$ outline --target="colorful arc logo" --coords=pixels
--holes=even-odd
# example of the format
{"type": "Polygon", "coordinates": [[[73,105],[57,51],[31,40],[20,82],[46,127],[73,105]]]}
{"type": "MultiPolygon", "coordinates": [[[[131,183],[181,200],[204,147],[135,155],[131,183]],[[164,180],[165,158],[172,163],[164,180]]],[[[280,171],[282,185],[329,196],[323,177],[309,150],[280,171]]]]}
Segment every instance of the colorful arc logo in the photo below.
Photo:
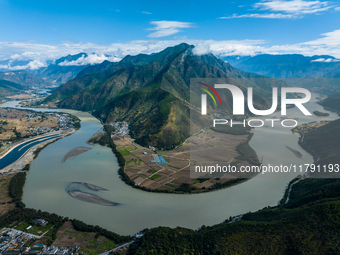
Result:
{"type": "MultiPolygon", "coordinates": [[[[201,97],[201,113],[202,115],[206,115],[207,109],[207,103],[206,94],[202,94],[201,97]]],[[[217,97],[218,98],[221,105],[222,107],[222,102],[220,97],[219,95],[215,89],[209,85],[201,82],[198,82],[198,83],[203,85],[210,89],[217,97]]],[[[211,92],[210,93],[207,89],[201,88],[201,90],[203,90],[205,92],[211,97],[215,104],[216,107],[217,105],[216,101],[215,99],[211,92]]]]}

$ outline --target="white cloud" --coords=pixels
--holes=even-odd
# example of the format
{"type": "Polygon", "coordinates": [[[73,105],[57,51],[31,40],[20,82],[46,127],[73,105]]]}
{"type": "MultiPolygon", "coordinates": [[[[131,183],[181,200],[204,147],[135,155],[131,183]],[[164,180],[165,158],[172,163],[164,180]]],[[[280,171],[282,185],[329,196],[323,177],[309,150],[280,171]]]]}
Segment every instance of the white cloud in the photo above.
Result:
{"type": "Polygon", "coordinates": [[[101,63],[106,60],[113,62],[116,62],[122,59],[110,56],[107,56],[103,54],[98,55],[93,53],[88,55],[87,56],[83,55],[79,58],[78,59],[73,61],[69,61],[65,60],[64,62],[58,64],[58,65],[63,66],[79,66],[86,65],[91,64],[89,65],[97,64],[101,63]]]}
{"type": "Polygon", "coordinates": [[[194,48],[193,51],[194,54],[197,55],[202,55],[206,54],[211,53],[212,50],[211,49],[209,44],[205,43],[197,43],[194,48]]]}
{"type": "Polygon", "coordinates": [[[32,69],[30,70],[38,69],[42,67],[45,67],[46,65],[46,64],[41,62],[38,60],[34,60],[30,62],[26,65],[27,67],[27,69],[32,69]]]}
{"type": "Polygon", "coordinates": [[[19,65],[13,66],[11,65],[11,61],[6,65],[0,65],[0,69],[17,70],[23,70],[28,69],[33,70],[41,68],[46,66],[46,64],[41,62],[38,60],[33,60],[28,63],[29,64],[23,65],[19,65]]]}
{"type": "Polygon", "coordinates": [[[162,29],[153,33],[149,34],[148,37],[155,38],[164,37],[172,35],[177,33],[181,31],[180,30],[173,28],[169,28],[165,29],[162,29]]]}
{"type": "Polygon", "coordinates": [[[193,26],[193,24],[189,22],[169,21],[155,21],[149,22],[157,27],[151,28],[146,29],[151,31],[155,30],[157,32],[154,32],[148,35],[148,37],[155,38],[163,37],[172,35],[177,33],[180,32],[179,28],[188,28],[193,26]]]}
{"type": "Polygon", "coordinates": [[[250,14],[238,15],[234,14],[231,16],[221,17],[218,19],[226,19],[243,18],[260,18],[277,19],[290,19],[295,17],[294,15],[290,14],[271,13],[267,14],[263,14],[253,13],[255,14],[250,14]]]}
{"type": "Polygon", "coordinates": [[[151,13],[146,11],[142,11],[141,13],[149,15],[153,14],[151,13]]]}
{"type": "Polygon", "coordinates": [[[265,0],[267,1],[260,2],[255,4],[255,8],[259,8],[263,10],[268,10],[276,12],[281,12],[299,14],[306,14],[322,12],[327,10],[331,8],[331,7],[327,1],[317,1],[295,0],[288,0],[290,1],[282,0],[265,0]]]}
{"type": "Polygon", "coordinates": [[[323,62],[327,63],[334,62],[340,62],[340,59],[336,59],[330,58],[326,59],[324,58],[321,58],[313,60],[310,62],[323,62]]]}
{"type": "Polygon", "coordinates": [[[22,58],[22,56],[18,54],[15,54],[11,56],[11,60],[21,60],[22,58]]]}
{"type": "Polygon", "coordinates": [[[340,11],[340,7],[337,7],[333,10],[340,11]]]}
{"type": "Polygon", "coordinates": [[[223,57],[223,56],[234,55],[255,55],[262,51],[265,48],[262,48],[261,44],[264,44],[264,41],[260,40],[230,40],[226,41],[204,40],[198,40],[194,41],[191,41],[191,44],[196,45],[192,52],[197,55],[201,55],[211,53],[215,55],[223,57]]]}
{"type": "Polygon", "coordinates": [[[33,52],[27,51],[28,52],[24,52],[22,55],[22,57],[33,58],[34,58],[40,55],[41,54],[37,52],[33,52]]]}
{"type": "Polygon", "coordinates": [[[132,41],[124,43],[115,43],[108,45],[104,45],[92,43],[70,42],[64,42],[52,45],[45,44],[41,44],[34,42],[0,42],[0,52],[2,52],[1,60],[10,60],[8,65],[1,64],[0,68],[16,70],[23,69],[32,69],[46,66],[46,61],[60,58],[69,54],[73,55],[82,52],[88,53],[88,57],[84,57],[79,59],[74,62],[65,62],[61,65],[80,65],[100,63],[106,59],[110,61],[117,61],[128,55],[136,55],[140,53],[148,54],[158,52],[168,47],[176,45],[184,42],[196,46],[193,50],[195,54],[200,55],[210,53],[219,56],[239,55],[242,56],[262,54],[302,54],[307,56],[318,55],[329,55],[340,59],[340,29],[323,34],[316,40],[294,44],[274,45],[269,45],[265,40],[225,40],[221,41],[213,40],[197,40],[193,39],[169,40],[144,40],[132,41]],[[10,63],[15,60],[30,61],[26,66],[11,66],[10,63]],[[107,57],[108,55],[116,57],[107,57]]]}
{"type": "Polygon", "coordinates": [[[261,40],[230,40],[226,41],[204,40],[187,40],[179,39],[177,40],[144,40],[132,41],[125,43],[116,43],[109,45],[103,45],[91,43],[69,42],[65,42],[55,45],[40,44],[33,42],[0,42],[0,52],[5,52],[0,60],[12,60],[11,57],[25,61],[30,60],[30,63],[25,66],[0,66],[0,68],[13,70],[24,69],[32,69],[46,65],[46,60],[54,60],[69,54],[73,55],[82,52],[88,53],[88,57],[83,57],[75,61],[61,63],[61,65],[83,65],[100,63],[105,60],[114,61],[118,61],[127,55],[136,55],[142,53],[149,54],[161,51],[168,47],[177,45],[183,42],[197,46],[198,47],[194,50],[195,54],[200,54],[211,53],[222,56],[235,54],[240,55],[254,55],[263,50],[259,45],[265,42],[261,40]],[[107,57],[107,55],[112,56],[116,57],[107,57]]]}
{"type": "Polygon", "coordinates": [[[309,42],[303,43],[309,45],[313,45],[321,47],[334,47],[338,49],[339,51],[340,43],[340,29],[338,30],[334,30],[334,31],[322,34],[321,35],[325,37],[323,37],[309,42]]]}
{"type": "MultiPolygon", "coordinates": [[[[256,18],[279,19],[283,19],[300,18],[307,14],[315,14],[319,13],[324,12],[334,7],[334,6],[330,5],[328,1],[318,1],[312,0],[314,1],[302,0],[264,0],[254,4],[253,7],[261,11],[271,11],[264,13],[255,13],[239,15],[235,14],[231,16],[220,17],[219,19],[247,18],[256,18]]],[[[339,10],[338,6],[335,10],[339,10]]]]}

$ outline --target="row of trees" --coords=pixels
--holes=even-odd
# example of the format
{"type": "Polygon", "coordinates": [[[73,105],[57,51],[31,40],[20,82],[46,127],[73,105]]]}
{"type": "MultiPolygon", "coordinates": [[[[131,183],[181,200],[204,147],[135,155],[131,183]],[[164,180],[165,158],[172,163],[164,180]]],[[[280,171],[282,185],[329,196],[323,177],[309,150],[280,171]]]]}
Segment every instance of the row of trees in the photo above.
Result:
{"type": "Polygon", "coordinates": [[[118,244],[128,242],[132,240],[131,236],[122,236],[115,233],[102,228],[98,226],[96,226],[88,225],[81,221],[75,219],[71,221],[75,230],[85,232],[97,232],[96,237],[100,237],[98,236],[100,235],[104,236],[118,244]]]}
{"type": "Polygon", "coordinates": [[[135,183],[126,175],[124,171],[125,163],[125,159],[117,149],[115,144],[114,143],[111,138],[111,134],[110,125],[106,125],[104,126],[104,130],[106,133],[99,139],[102,139],[106,142],[108,147],[110,147],[115,155],[116,155],[120,169],[119,168],[119,173],[121,176],[123,181],[127,184],[133,186],[135,186],[135,183]],[[104,137],[106,138],[101,138],[104,137]]]}
{"type": "Polygon", "coordinates": [[[253,135],[253,133],[249,135],[247,141],[238,145],[236,149],[242,155],[237,156],[236,159],[240,160],[244,160],[254,165],[260,165],[260,162],[255,151],[250,147],[249,142],[251,138],[253,135]]]}
{"type": "Polygon", "coordinates": [[[25,183],[26,177],[26,172],[21,172],[15,175],[14,175],[10,182],[9,187],[9,194],[12,198],[14,203],[20,201],[23,194],[23,188],[25,183]]]}
{"type": "Polygon", "coordinates": [[[70,119],[71,117],[71,120],[73,123],[74,128],[78,130],[78,128],[79,130],[81,126],[80,121],[81,120],[77,117],[73,115],[69,114],[70,115],[68,115],[70,119]]]}
{"type": "Polygon", "coordinates": [[[21,139],[21,133],[16,130],[16,127],[14,127],[13,131],[16,137],[16,139],[21,139]]]}

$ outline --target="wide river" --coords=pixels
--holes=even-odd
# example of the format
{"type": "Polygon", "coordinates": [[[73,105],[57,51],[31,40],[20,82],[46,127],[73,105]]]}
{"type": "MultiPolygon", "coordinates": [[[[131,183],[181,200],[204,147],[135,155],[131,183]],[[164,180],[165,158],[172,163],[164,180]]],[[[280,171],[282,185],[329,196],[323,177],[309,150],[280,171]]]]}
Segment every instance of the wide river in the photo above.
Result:
{"type": "MultiPolygon", "coordinates": [[[[62,162],[63,157],[71,150],[78,147],[90,147],[86,142],[96,131],[101,130],[102,124],[88,113],[69,110],[64,110],[81,118],[81,129],[75,133],[56,142],[44,149],[32,163],[24,189],[23,201],[27,207],[55,213],[60,215],[78,219],[86,223],[100,226],[120,234],[134,234],[142,229],[163,226],[175,227],[179,226],[196,229],[203,225],[211,225],[219,223],[232,216],[260,209],[267,206],[275,206],[282,197],[288,182],[295,177],[297,173],[279,175],[275,174],[262,174],[242,184],[218,191],[200,194],[187,195],[151,193],[132,188],[119,179],[117,159],[109,148],[94,145],[91,150],[62,162]],[[100,196],[105,199],[119,203],[119,206],[103,206],[82,201],[71,197],[66,191],[73,182],[83,182],[93,184],[108,190],[100,191],[83,190],[100,196]]],[[[283,128],[276,123],[275,128],[265,127],[255,129],[253,138],[250,143],[265,164],[281,165],[313,163],[312,157],[301,148],[297,143],[299,135],[291,133],[290,128],[283,128]],[[302,153],[302,158],[297,158],[285,145],[302,153]]],[[[305,106],[312,112],[316,110],[330,113],[330,117],[305,117],[301,115],[299,110],[295,108],[287,110],[287,114],[292,117],[297,117],[300,124],[317,120],[332,120],[338,118],[336,114],[325,110],[317,104],[313,93],[313,99],[305,106]]],[[[279,112],[272,115],[280,117],[279,112]]],[[[13,103],[5,105],[13,106],[13,103]]]]}

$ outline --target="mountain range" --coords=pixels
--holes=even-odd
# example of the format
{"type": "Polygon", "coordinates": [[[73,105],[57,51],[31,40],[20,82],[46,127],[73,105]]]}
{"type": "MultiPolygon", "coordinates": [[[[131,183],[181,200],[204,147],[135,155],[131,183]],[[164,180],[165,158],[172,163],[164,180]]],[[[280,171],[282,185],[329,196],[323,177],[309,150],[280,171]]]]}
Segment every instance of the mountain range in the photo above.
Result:
{"type": "Polygon", "coordinates": [[[264,54],[263,55],[249,56],[230,56],[223,58],[227,62],[244,71],[251,72],[267,76],[269,77],[282,79],[292,86],[307,88],[312,91],[328,95],[340,92],[340,88],[338,80],[340,77],[340,60],[328,55],[312,56],[310,57],[297,54],[274,55],[264,54]]]}
{"type": "Polygon", "coordinates": [[[108,61],[103,59],[115,59],[114,57],[106,55],[98,55],[94,53],[88,54],[84,52],[73,55],[68,55],[55,60],[50,60],[46,61],[47,66],[36,69],[31,69],[30,64],[34,60],[4,60],[0,61],[0,71],[3,71],[3,73],[15,73],[19,72],[24,73],[29,73],[31,77],[36,77],[34,78],[38,81],[32,85],[40,87],[41,85],[48,86],[59,86],[72,79],[76,77],[83,69],[92,65],[98,63],[102,62],[104,60],[103,65],[107,64],[112,65],[113,63],[108,61]],[[12,71],[11,69],[15,69],[17,71],[12,71]]]}
{"type": "MultiPolygon", "coordinates": [[[[47,102],[55,102],[58,107],[89,111],[106,123],[118,121],[129,121],[131,132],[137,143],[144,145],[151,144],[160,148],[165,148],[169,149],[183,141],[189,136],[190,112],[190,104],[199,105],[200,99],[199,88],[190,87],[190,78],[204,78],[227,79],[228,83],[236,85],[245,92],[248,86],[254,87],[254,106],[259,109],[268,109],[271,105],[271,87],[288,86],[284,82],[274,79],[241,71],[211,54],[197,56],[192,53],[193,46],[184,43],[174,47],[170,47],[158,53],[149,55],[141,54],[134,56],[127,56],[119,62],[115,63],[104,62],[96,66],[90,66],[81,71],[76,78],[65,83],[53,94],[44,101],[47,102]]],[[[220,92],[221,100],[226,103],[218,110],[230,115],[232,111],[231,107],[232,97],[228,90],[220,92]]],[[[201,128],[202,123],[206,123],[197,111],[192,111],[191,114],[197,114],[197,129],[201,128]]],[[[215,109],[213,103],[209,101],[208,108],[215,109]]]]}
{"type": "Polygon", "coordinates": [[[28,89],[34,87],[45,87],[49,84],[42,79],[34,75],[33,75],[26,71],[9,71],[5,72],[0,72],[0,79],[9,81],[21,85],[23,89],[28,89]]]}
{"type": "Polygon", "coordinates": [[[11,59],[8,59],[4,60],[0,60],[0,71],[4,71],[2,72],[8,71],[12,71],[12,69],[18,70],[19,69],[24,69],[23,67],[27,66],[32,60],[25,60],[11,59]]]}
{"type": "Polygon", "coordinates": [[[26,87],[21,85],[17,83],[12,82],[7,80],[0,79],[0,100],[1,100],[8,96],[11,96],[18,93],[22,90],[26,88],[26,87]]]}
{"type": "MultiPolygon", "coordinates": [[[[246,72],[256,73],[262,75],[274,78],[286,79],[285,81],[293,86],[302,86],[311,88],[318,92],[326,94],[331,94],[340,91],[338,86],[334,81],[323,78],[340,78],[340,60],[331,56],[323,55],[310,57],[297,54],[273,55],[263,54],[254,56],[227,56],[222,59],[235,67],[246,72]],[[302,82],[301,78],[305,79],[302,82]]],[[[96,64],[85,61],[90,56],[86,53],[78,53],[80,54],[70,55],[54,60],[47,61],[48,66],[33,70],[27,69],[27,72],[44,80],[47,85],[59,86],[76,77],[80,77],[88,74],[100,72],[106,69],[109,69],[114,66],[118,69],[123,66],[116,66],[117,62],[112,62],[105,60],[100,64],[96,64]]],[[[144,65],[143,61],[150,61],[145,59],[146,54],[140,54],[137,56],[127,56],[120,62],[120,65],[125,64],[125,68],[131,65],[144,65]]],[[[24,67],[31,61],[15,60],[11,60],[9,65],[8,61],[0,61],[0,67],[11,66],[14,68],[24,67]]],[[[13,72],[9,70],[2,69],[3,72],[13,72]]],[[[105,57],[110,59],[110,56],[105,55],[105,57]]],[[[38,82],[35,86],[41,86],[38,82]]],[[[94,52],[92,54],[98,57],[94,52]]]]}
{"type": "Polygon", "coordinates": [[[82,70],[89,65],[63,65],[69,63],[73,61],[77,61],[78,59],[87,57],[88,55],[85,53],[80,53],[75,55],[68,55],[65,57],[60,58],[56,60],[52,63],[46,67],[40,68],[36,70],[29,71],[34,75],[43,79],[47,83],[56,86],[60,85],[75,77],[82,70]]]}
{"type": "Polygon", "coordinates": [[[244,71],[256,73],[274,78],[340,78],[340,60],[331,56],[323,55],[317,56],[317,55],[309,57],[298,54],[274,55],[265,54],[261,55],[257,55],[252,57],[248,56],[249,57],[232,56],[223,58],[223,60],[244,71]]]}

